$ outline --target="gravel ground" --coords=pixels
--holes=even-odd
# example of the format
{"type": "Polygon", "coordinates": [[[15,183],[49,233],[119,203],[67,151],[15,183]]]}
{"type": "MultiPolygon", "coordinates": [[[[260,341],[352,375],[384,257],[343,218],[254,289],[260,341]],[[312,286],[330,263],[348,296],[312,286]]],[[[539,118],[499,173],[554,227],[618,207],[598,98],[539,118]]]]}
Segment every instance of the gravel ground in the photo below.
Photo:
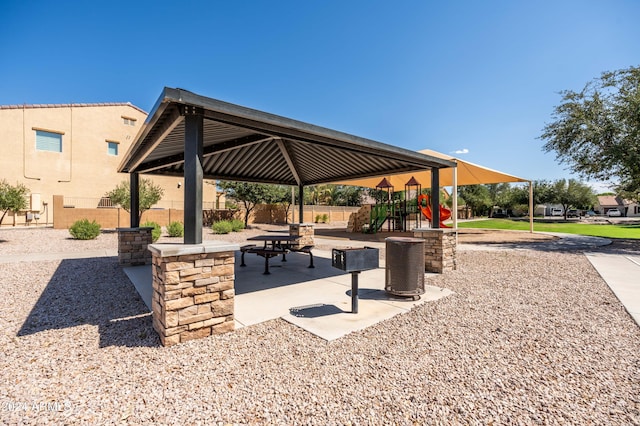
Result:
{"type": "MultiPolygon", "coordinates": [[[[456,294],[329,343],[282,320],[275,320],[229,333],[168,348],[160,347],[145,307],[114,258],[101,258],[0,264],[0,424],[410,424],[587,424],[640,425],[640,330],[581,253],[548,253],[530,250],[506,251],[459,251],[459,270],[428,279],[430,284],[451,289],[456,294]]],[[[0,255],[45,250],[57,252],[115,248],[116,234],[104,234],[90,243],[68,240],[66,231],[1,229],[0,255]]]]}

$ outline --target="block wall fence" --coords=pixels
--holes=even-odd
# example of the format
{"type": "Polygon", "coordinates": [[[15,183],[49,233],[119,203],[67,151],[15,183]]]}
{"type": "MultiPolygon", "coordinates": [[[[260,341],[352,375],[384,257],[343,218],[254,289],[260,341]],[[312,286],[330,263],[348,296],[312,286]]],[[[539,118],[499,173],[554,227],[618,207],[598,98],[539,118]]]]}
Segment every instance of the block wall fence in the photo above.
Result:
{"type": "MultiPolygon", "coordinates": [[[[130,226],[130,216],[128,212],[121,208],[108,207],[104,208],[87,208],[65,207],[64,196],[54,194],[52,214],[50,218],[55,229],[67,229],[75,222],[82,219],[95,220],[104,229],[124,228],[130,226]]],[[[358,211],[359,207],[330,206],[304,206],[304,223],[313,223],[317,215],[327,215],[329,223],[334,222],[348,221],[352,212],[358,211]]],[[[284,210],[281,206],[263,205],[258,205],[249,218],[249,223],[286,223],[284,210]]],[[[180,209],[151,209],[143,212],[140,223],[152,221],[164,226],[174,221],[184,222],[184,211],[180,209]]],[[[228,218],[234,217],[240,219],[244,218],[243,209],[235,212],[228,210],[204,210],[203,215],[205,224],[215,217],[228,218]]],[[[292,208],[290,208],[288,214],[289,223],[291,223],[292,208]]],[[[297,224],[298,214],[296,206],[295,216],[297,224]]]]}

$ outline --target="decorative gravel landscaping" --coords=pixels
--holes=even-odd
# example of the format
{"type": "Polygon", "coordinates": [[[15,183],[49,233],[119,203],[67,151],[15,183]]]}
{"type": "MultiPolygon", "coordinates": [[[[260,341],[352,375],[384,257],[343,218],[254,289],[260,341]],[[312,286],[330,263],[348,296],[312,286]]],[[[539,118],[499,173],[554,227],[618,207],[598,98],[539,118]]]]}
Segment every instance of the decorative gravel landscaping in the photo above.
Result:
{"type": "MultiPolygon", "coordinates": [[[[428,278],[428,284],[453,290],[456,294],[329,343],[282,320],[274,320],[222,335],[161,348],[145,306],[113,257],[51,261],[0,263],[0,423],[9,424],[396,424],[640,424],[640,330],[582,253],[529,250],[467,250],[459,247],[459,270],[428,278]]],[[[96,240],[74,241],[67,232],[49,229],[0,230],[0,254],[82,251],[117,248],[117,234],[104,232],[96,240]]],[[[252,231],[244,232],[209,238],[245,239],[252,231]]],[[[617,244],[600,250],[617,250],[617,244]]],[[[633,244],[624,250],[638,250],[633,244]]]]}

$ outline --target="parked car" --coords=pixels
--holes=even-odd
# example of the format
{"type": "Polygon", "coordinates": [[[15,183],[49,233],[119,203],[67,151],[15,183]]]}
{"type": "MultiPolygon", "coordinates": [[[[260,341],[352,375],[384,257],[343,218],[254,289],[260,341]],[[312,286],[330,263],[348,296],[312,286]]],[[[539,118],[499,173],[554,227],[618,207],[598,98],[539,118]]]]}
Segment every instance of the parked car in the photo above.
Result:
{"type": "Polygon", "coordinates": [[[607,215],[609,217],[621,217],[622,215],[622,214],[619,210],[614,208],[615,209],[612,209],[608,210],[607,215]]]}
{"type": "Polygon", "coordinates": [[[586,212],[585,215],[591,217],[596,216],[596,213],[594,211],[590,210],[586,212]]]}
{"type": "Polygon", "coordinates": [[[552,208],[551,211],[551,216],[562,216],[563,214],[563,210],[559,208],[552,208]]]}
{"type": "Polygon", "coordinates": [[[567,217],[580,217],[580,214],[578,210],[576,209],[570,209],[568,210],[567,211],[567,217]]]}

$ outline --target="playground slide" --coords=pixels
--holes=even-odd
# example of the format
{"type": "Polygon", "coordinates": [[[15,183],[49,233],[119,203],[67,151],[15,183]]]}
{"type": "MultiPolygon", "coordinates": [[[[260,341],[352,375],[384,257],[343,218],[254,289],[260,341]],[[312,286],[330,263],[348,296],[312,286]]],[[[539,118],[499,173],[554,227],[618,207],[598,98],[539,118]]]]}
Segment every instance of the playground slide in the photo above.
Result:
{"type": "MultiPolygon", "coordinates": [[[[423,215],[430,221],[432,221],[432,212],[431,208],[430,197],[425,194],[421,194],[418,199],[418,205],[423,215]],[[426,208],[422,204],[422,200],[426,200],[426,208]]],[[[439,205],[440,217],[440,228],[450,228],[452,227],[443,223],[443,222],[451,217],[451,210],[445,208],[441,205],[439,205]]]]}

